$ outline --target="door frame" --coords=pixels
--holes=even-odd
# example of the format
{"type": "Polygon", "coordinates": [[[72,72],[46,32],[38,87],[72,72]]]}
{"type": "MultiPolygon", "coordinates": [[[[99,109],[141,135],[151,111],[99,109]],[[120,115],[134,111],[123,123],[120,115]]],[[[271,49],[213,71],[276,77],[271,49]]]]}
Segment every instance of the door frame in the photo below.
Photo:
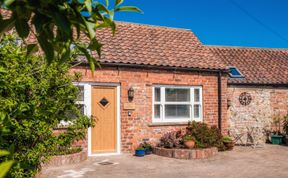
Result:
{"type": "Polygon", "coordinates": [[[90,126],[88,129],[88,156],[100,156],[115,155],[119,155],[121,152],[121,125],[120,106],[120,84],[118,83],[106,83],[86,82],[82,82],[78,83],[76,82],[73,84],[77,85],[84,86],[84,103],[86,108],[83,113],[89,117],[92,115],[92,90],[93,86],[107,86],[116,87],[116,91],[117,95],[116,99],[117,99],[116,115],[117,133],[116,140],[117,138],[116,144],[117,144],[116,148],[116,152],[110,153],[92,153],[92,140],[91,142],[92,136],[92,129],[90,126]]]}

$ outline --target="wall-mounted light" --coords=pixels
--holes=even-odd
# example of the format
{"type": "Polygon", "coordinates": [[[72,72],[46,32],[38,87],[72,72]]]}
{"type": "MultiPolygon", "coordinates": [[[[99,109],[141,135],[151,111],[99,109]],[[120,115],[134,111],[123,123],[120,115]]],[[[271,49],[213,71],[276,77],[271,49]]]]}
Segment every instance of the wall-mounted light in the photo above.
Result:
{"type": "Polygon", "coordinates": [[[128,96],[129,100],[131,100],[132,101],[134,97],[134,90],[131,86],[128,91],[128,96]]]}

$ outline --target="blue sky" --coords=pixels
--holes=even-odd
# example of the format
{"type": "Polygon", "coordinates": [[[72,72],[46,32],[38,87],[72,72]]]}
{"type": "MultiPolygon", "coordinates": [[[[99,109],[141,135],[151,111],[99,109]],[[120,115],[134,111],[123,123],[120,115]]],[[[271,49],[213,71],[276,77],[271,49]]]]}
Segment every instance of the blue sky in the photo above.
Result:
{"type": "Polygon", "coordinates": [[[115,14],[115,20],[141,23],[146,24],[156,25],[190,29],[197,35],[204,44],[211,45],[240,46],[259,47],[288,48],[288,0],[177,0],[125,0],[124,5],[134,5],[140,8],[144,11],[144,14],[131,13],[125,12],[115,14]],[[239,6],[235,5],[231,1],[236,2],[239,6]],[[241,8],[245,10],[245,13],[241,8]]]}

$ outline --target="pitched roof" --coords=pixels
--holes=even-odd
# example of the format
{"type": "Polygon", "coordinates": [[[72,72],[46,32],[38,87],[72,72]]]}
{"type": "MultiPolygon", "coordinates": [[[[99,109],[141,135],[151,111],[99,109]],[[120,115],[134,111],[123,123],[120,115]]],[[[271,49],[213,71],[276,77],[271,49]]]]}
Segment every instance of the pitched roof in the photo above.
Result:
{"type": "Polygon", "coordinates": [[[244,76],[244,78],[230,78],[227,83],[234,84],[272,84],[279,85],[288,84],[288,50],[282,49],[274,49],[254,48],[232,47],[207,46],[213,54],[224,62],[226,66],[230,66],[237,67],[244,76]]]}
{"type": "Polygon", "coordinates": [[[205,46],[199,40],[190,30],[146,25],[122,22],[117,22],[118,29],[114,37],[107,29],[97,31],[98,38],[104,45],[102,49],[102,57],[98,60],[103,63],[113,63],[136,64],[159,66],[178,67],[202,69],[227,69],[228,66],[234,66],[238,68],[244,76],[244,78],[229,78],[228,83],[233,84],[288,84],[288,50],[280,49],[249,48],[237,47],[205,46]]]}
{"type": "MultiPolygon", "coordinates": [[[[205,46],[199,40],[190,30],[155,26],[121,22],[117,22],[117,31],[115,36],[107,29],[97,31],[97,36],[104,45],[102,49],[102,58],[97,60],[104,63],[141,64],[151,66],[163,66],[184,68],[205,69],[225,69],[229,66],[237,67],[244,76],[244,78],[229,78],[228,84],[275,84],[288,85],[288,50],[282,49],[249,48],[237,47],[205,46]]],[[[9,11],[0,8],[0,13],[6,17],[10,15],[9,11]]],[[[30,41],[34,39],[29,35],[30,41]]]]}
{"type": "MultiPolygon", "coordinates": [[[[198,39],[191,30],[175,28],[147,25],[124,22],[117,22],[117,30],[115,35],[113,36],[111,31],[108,29],[97,30],[97,39],[104,45],[101,52],[102,54],[100,59],[97,59],[102,63],[112,63],[135,64],[157,66],[161,66],[185,68],[204,69],[210,69],[214,70],[225,69],[225,65],[220,61],[216,59],[208,49],[203,47],[202,43],[198,39]]],[[[11,11],[0,8],[0,13],[6,17],[10,17],[11,11]]],[[[81,36],[81,40],[88,41],[85,35],[81,36]]],[[[29,37],[29,41],[35,41],[31,34],[29,37]]],[[[84,58],[79,60],[85,60],[84,58]]]]}
{"type": "Polygon", "coordinates": [[[109,29],[97,30],[97,37],[104,46],[102,48],[102,52],[101,59],[98,60],[103,63],[113,63],[136,64],[159,66],[177,67],[201,69],[225,69],[225,65],[221,60],[217,60],[212,54],[209,49],[205,48],[195,35],[189,30],[155,26],[146,25],[122,22],[117,22],[117,31],[114,37],[109,29]]]}

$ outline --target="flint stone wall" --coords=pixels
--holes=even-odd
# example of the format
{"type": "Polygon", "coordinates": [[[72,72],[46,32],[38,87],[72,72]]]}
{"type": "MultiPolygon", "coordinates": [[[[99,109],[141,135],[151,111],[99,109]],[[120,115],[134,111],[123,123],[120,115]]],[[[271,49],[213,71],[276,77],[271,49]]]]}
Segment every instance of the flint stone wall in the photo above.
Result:
{"type": "MultiPolygon", "coordinates": [[[[238,133],[245,133],[242,139],[243,143],[252,141],[247,137],[248,128],[254,127],[258,128],[259,138],[259,143],[265,143],[267,136],[267,130],[271,132],[273,117],[278,116],[283,116],[288,114],[288,88],[264,87],[259,86],[255,87],[239,86],[228,86],[228,104],[228,113],[229,132],[233,134],[238,133]],[[240,104],[239,99],[240,93],[247,92],[252,96],[252,100],[250,104],[246,106],[240,104]]],[[[240,141],[237,142],[240,143],[240,141]]]]}

